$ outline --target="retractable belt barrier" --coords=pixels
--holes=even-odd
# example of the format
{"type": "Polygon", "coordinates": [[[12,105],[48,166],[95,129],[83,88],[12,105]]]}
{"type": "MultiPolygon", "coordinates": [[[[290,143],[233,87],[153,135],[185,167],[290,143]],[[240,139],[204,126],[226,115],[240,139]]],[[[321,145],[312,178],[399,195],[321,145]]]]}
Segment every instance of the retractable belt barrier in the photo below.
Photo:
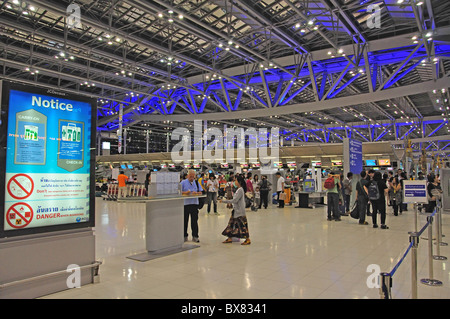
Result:
{"type": "MultiPolygon", "coordinates": [[[[433,278],[433,260],[445,260],[448,258],[440,255],[440,246],[446,246],[447,244],[442,242],[441,217],[441,208],[439,203],[431,215],[427,216],[427,223],[418,231],[410,232],[410,242],[404,254],[390,272],[384,272],[380,274],[380,293],[381,299],[392,299],[392,295],[391,291],[393,282],[393,277],[396,272],[405,259],[409,252],[411,252],[411,272],[412,294],[412,299],[417,299],[418,294],[417,259],[417,253],[419,241],[419,237],[428,229],[429,243],[428,241],[429,272],[429,278],[421,279],[420,283],[430,286],[442,286],[442,282],[433,278]],[[433,255],[433,230],[432,232],[433,219],[436,219],[436,224],[437,236],[436,241],[437,251],[437,255],[433,255]]],[[[417,213],[417,209],[415,209],[416,215],[417,213]]]]}
{"type": "MultiPolygon", "coordinates": [[[[127,197],[142,197],[146,196],[146,189],[144,184],[130,184],[132,185],[127,185],[127,187],[126,192],[124,196],[127,197]]],[[[112,184],[108,184],[108,188],[106,194],[103,198],[105,200],[111,200],[115,201],[120,197],[119,194],[119,188],[117,183],[110,183],[112,184]]]]}

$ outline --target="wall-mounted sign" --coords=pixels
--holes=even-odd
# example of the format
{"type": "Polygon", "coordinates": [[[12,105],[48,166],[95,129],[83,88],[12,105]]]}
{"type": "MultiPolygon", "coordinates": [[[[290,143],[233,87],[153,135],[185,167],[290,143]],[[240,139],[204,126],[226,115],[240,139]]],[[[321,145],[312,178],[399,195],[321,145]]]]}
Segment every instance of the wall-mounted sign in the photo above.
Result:
{"type": "Polygon", "coordinates": [[[0,237],[4,237],[85,227],[94,227],[94,178],[95,160],[94,156],[95,144],[95,123],[92,123],[93,100],[54,91],[4,82],[3,86],[1,107],[0,144],[0,179],[5,186],[0,192],[0,237]]]}

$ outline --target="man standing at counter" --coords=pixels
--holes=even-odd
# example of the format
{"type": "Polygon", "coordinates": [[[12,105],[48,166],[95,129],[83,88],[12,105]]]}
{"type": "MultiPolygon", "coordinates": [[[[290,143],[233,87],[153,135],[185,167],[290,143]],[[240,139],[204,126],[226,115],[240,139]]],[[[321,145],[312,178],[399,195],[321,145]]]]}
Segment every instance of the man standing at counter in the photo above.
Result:
{"type": "Polygon", "coordinates": [[[128,181],[128,177],[125,175],[123,171],[121,171],[117,178],[118,182],[119,191],[118,198],[128,197],[127,196],[127,187],[126,182],[128,181]]]}
{"type": "MultiPolygon", "coordinates": [[[[189,219],[189,216],[191,219],[191,226],[193,241],[195,242],[199,242],[198,227],[198,207],[199,203],[198,198],[190,198],[184,200],[184,237],[186,242],[188,239],[188,235],[187,231],[189,219]]],[[[196,174],[194,170],[190,170],[187,175],[186,179],[181,182],[181,187],[182,195],[202,195],[201,187],[195,180],[196,174]]]]}

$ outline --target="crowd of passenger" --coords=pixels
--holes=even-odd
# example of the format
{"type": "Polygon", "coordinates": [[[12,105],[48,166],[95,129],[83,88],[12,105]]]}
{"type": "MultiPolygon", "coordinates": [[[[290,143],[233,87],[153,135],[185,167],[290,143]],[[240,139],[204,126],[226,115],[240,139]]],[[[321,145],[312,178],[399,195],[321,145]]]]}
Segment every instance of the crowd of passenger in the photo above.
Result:
{"type": "MultiPolygon", "coordinates": [[[[266,175],[258,175],[251,172],[243,173],[235,173],[230,171],[223,174],[203,173],[197,174],[193,169],[181,176],[181,187],[183,195],[202,195],[202,197],[185,199],[184,212],[184,231],[185,241],[188,241],[188,224],[190,218],[193,242],[199,242],[198,227],[198,216],[199,210],[206,206],[206,213],[210,214],[212,209],[214,214],[219,215],[218,203],[224,203],[226,208],[231,210],[231,217],[222,234],[228,238],[223,243],[231,243],[233,238],[244,238],[243,246],[251,244],[246,213],[246,209],[250,208],[255,211],[262,208],[267,209],[269,202],[272,198],[272,194],[276,194],[274,201],[278,208],[284,208],[286,195],[285,190],[285,180],[280,172],[276,172],[276,185],[271,184],[266,175]]],[[[344,177],[342,173],[334,172],[329,173],[324,184],[327,194],[327,220],[341,221],[341,217],[356,213],[360,225],[368,225],[366,218],[371,216],[373,228],[377,228],[380,222],[380,229],[388,229],[386,222],[386,210],[392,206],[393,216],[400,216],[408,207],[403,198],[404,181],[411,179],[403,170],[398,169],[395,175],[392,171],[383,174],[379,171],[370,169],[361,171],[357,184],[353,183],[354,174],[350,172],[344,177]],[[327,186],[327,181],[331,180],[331,186],[327,186]],[[352,205],[352,192],[354,193],[352,205]]],[[[418,209],[429,213],[433,212],[442,192],[439,176],[431,173],[426,176],[419,171],[417,180],[427,180],[427,190],[428,204],[419,205],[418,209]]],[[[126,177],[122,171],[119,177],[119,193],[121,188],[126,187],[126,177]]],[[[146,178],[146,190],[150,179],[150,173],[146,178]]]]}
{"type": "MultiPolygon", "coordinates": [[[[398,216],[408,209],[407,205],[404,201],[403,195],[404,181],[411,179],[402,169],[398,169],[396,176],[392,171],[382,174],[381,171],[369,170],[363,170],[360,174],[360,178],[356,185],[355,204],[351,206],[350,198],[353,191],[352,183],[353,173],[349,172],[345,178],[340,174],[330,174],[335,180],[335,187],[327,190],[327,220],[341,221],[341,216],[348,216],[354,208],[359,216],[359,225],[365,225],[369,224],[366,220],[366,216],[371,217],[373,227],[378,229],[378,222],[380,222],[380,228],[385,229],[389,228],[386,224],[386,215],[387,207],[392,207],[394,217],[398,216]]],[[[439,176],[431,173],[426,176],[420,171],[416,180],[427,180],[427,190],[428,204],[419,205],[418,210],[424,210],[428,213],[433,212],[436,206],[436,203],[442,191],[439,176]]]]}
{"type": "MultiPolygon", "coordinates": [[[[195,171],[191,170],[182,177],[181,185],[182,187],[182,194],[186,195],[193,194],[206,194],[206,199],[189,199],[185,200],[184,213],[185,220],[184,225],[184,231],[185,241],[188,241],[188,224],[190,218],[191,222],[192,240],[199,243],[198,228],[198,211],[206,204],[207,209],[205,213],[210,214],[212,208],[214,214],[218,215],[218,202],[226,204],[227,209],[231,209],[231,216],[227,225],[222,234],[228,238],[223,243],[232,243],[232,238],[240,238],[244,239],[243,245],[248,245],[251,243],[248,228],[248,223],[246,215],[246,209],[250,207],[254,211],[262,208],[267,209],[271,197],[272,183],[269,182],[266,175],[259,175],[249,172],[245,174],[241,173],[228,172],[217,176],[210,172],[209,174],[201,173],[197,176],[195,171]]],[[[280,173],[276,173],[277,181],[275,188],[277,195],[277,199],[278,207],[284,208],[284,179],[280,173]]]]}

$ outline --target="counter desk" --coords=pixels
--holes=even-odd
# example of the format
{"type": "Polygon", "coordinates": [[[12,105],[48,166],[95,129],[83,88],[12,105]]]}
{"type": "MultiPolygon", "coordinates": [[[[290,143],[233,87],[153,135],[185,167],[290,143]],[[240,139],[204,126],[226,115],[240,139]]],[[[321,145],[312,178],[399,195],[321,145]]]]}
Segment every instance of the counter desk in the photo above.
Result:
{"type": "Polygon", "coordinates": [[[298,191],[299,199],[299,206],[296,206],[296,208],[315,208],[315,205],[318,204],[324,205],[324,197],[325,199],[327,193],[325,192],[312,192],[300,191],[299,193],[298,191]]]}
{"type": "Polygon", "coordinates": [[[147,252],[127,257],[134,260],[145,261],[187,250],[199,247],[198,245],[190,245],[184,243],[184,199],[207,197],[204,195],[183,195],[176,194],[172,195],[162,195],[146,197],[131,197],[118,199],[118,202],[146,203],[146,219],[145,223],[146,231],[145,239],[147,252]]]}

